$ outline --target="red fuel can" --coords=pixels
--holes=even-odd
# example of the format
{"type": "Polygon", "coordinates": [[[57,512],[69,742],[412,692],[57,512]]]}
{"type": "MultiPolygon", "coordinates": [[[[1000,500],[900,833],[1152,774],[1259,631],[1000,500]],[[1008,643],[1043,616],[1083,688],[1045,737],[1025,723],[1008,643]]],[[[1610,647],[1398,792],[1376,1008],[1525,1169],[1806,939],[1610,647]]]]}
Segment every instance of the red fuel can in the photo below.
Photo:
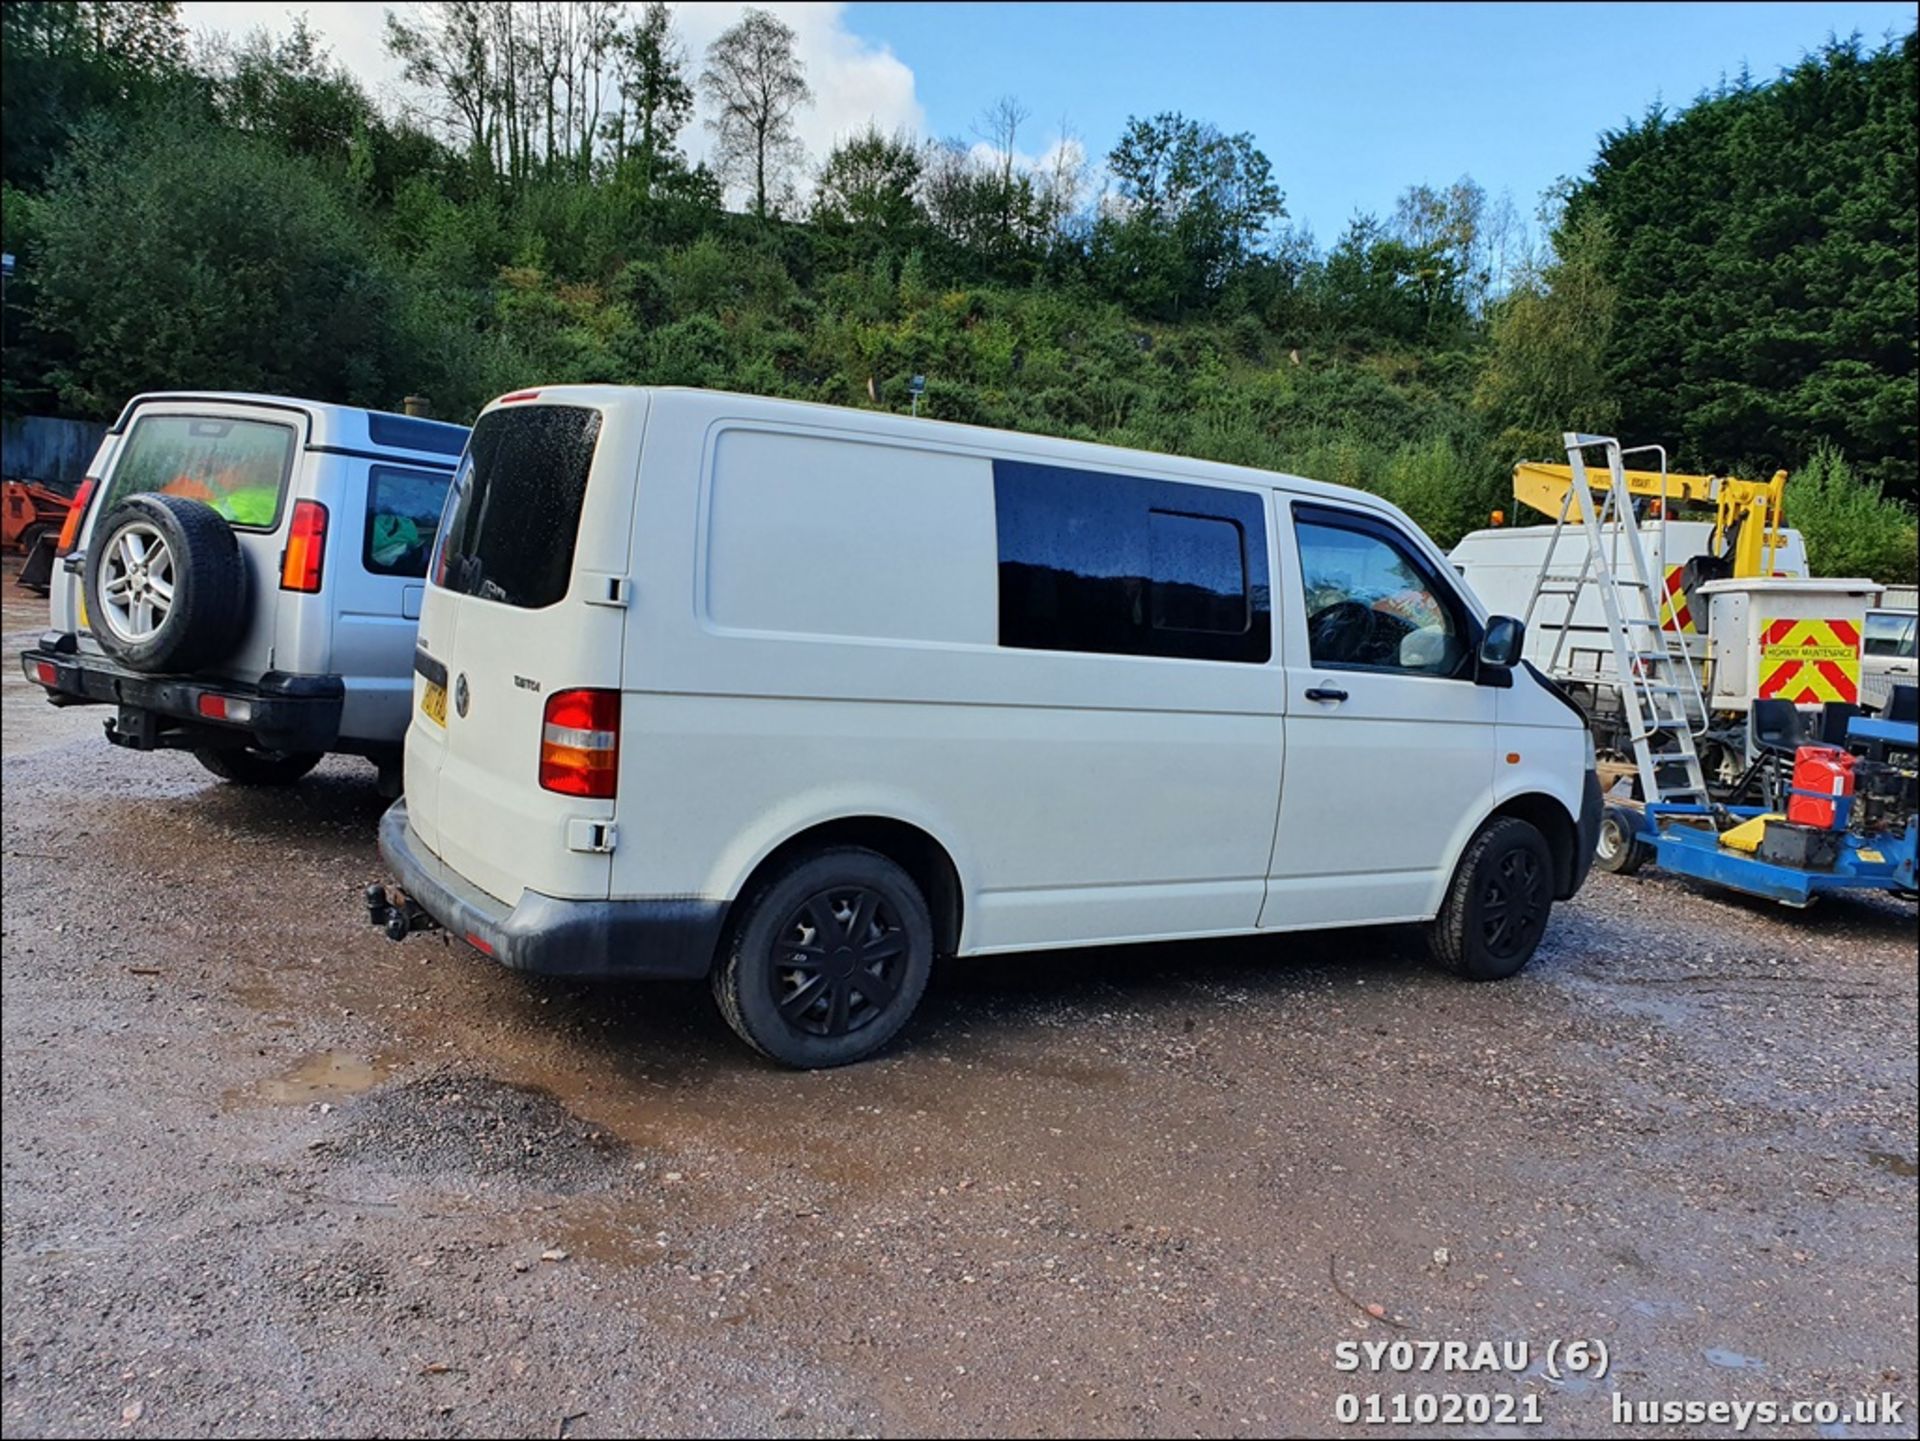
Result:
{"type": "Polygon", "coordinates": [[[1838,829],[1843,823],[1844,801],[1853,795],[1855,756],[1839,748],[1821,745],[1806,745],[1796,749],[1791,793],[1787,808],[1789,822],[1824,829],[1838,829]]]}

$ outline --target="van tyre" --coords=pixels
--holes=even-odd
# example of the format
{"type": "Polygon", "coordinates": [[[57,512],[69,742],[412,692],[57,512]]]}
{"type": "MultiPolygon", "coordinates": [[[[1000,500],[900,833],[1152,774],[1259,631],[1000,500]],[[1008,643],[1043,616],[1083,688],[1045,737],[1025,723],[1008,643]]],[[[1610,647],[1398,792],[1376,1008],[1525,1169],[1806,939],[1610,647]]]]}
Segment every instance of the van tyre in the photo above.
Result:
{"type": "Polygon", "coordinates": [[[322,758],[320,752],[285,752],[233,747],[196,749],[193,753],[204,768],[221,779],[244,786],[281,786],[295,783],[312,771],[322,758]]]}
{"type": "Polygon", "coordinates": [[[1439,964],[1458,975],[1473,980],[1505,979],[1519,972],[1531,958],[1548,923],[1555,885],[1552,856],[1544,837],[1532,826],[1513,817],[1498,817],[1486,823],[1469,844],[1457,868],[1444,903],[1429,932],[1430,951],[1439,964]]]}
{"type": "Polygon", "coordinates": [[[836,847],[799,858],[760,881],[738,906],[711,980],[724,1019],[743,1040],[771,1059],[796,1068],[817,1069],[847,1064],[875,1053],[894,1037],[916,1009],[931,973],[935,937],[928,907],[917,885],[899,865],[880,853],[861,847],[836,847]]]}
{"type": "Polygon", "coordinates": [[[1608,874],[1633,875],[1651,858],[1651,848],[1640,836],[1634,812],[1619,806],[1608,806],[1603,814],[1595,849],[1594,866],[1608,874]]]}
{"type": "Polygon", "coordinates": [[[188,673],[223,660],[237,645],[245,625],[245,567],[238,543],[227,521],[205,503],[163,493],[128,496],[95,526],[87,551],[83,584],[93,636],[110,657],[131,669],[153,673],[188,673]]]}

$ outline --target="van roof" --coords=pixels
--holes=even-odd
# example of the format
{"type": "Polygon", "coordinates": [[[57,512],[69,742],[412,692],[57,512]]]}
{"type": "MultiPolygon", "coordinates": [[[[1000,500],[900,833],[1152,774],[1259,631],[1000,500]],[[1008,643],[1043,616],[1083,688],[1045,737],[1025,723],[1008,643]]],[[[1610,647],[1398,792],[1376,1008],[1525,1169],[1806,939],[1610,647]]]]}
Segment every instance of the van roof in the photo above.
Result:
{"type": "Polygon", "coordinates": [[[416,460],[428,456],[441,467],[450,467],[465,446],[469,428],[448,422],[294,397],[238,392],[183,391],[141,393],[128,402],[108,432],[122,434],[139,406],[154,402],[208,401],[226,405],[244,405],[303,414],[308,420],[306,449],[381,456],[403,455],[416,460]]]}
{"type": "Polygon", "coordinates": [[[952,444],[1018,454],[1043,463],[1049,460],[1092,466],[1117,466],[1193,480],[1214,479],[1270,486],[1277,480],[1300,494],[1367,507],[1396,517],[1418,532],[1418,524],[1391,502],[1371,492],[1283,472],[1041,434],[923,418],[863,408],[690,387],[646,387],[611,385],[557,385],[525,388],[488,403],[482,415],[506,404],[535,400],[601,406],[629,403],[643,396],[686,397],[725,404],[731,418],[754,419],[785,417],[845,429],[851,421],[874,434],[897,440],[934,439],[952,444]]]}
{"type": "MultiPolygon", "coordinates": [[[[1553,535],[1555,527],[1551,522],[1531,525],[1482,528],[1467,532],[1456,543],[1451,553],[1456,558],[1465,553],[1481,553],[1488,547],[1538,546],[1553,535]]],[[[1711,520],[1669,518],[1665,524],[1668,535],[1684,543],[1700,543],[1712,534],[1715,523],[1711,520]]],[[[1801,533],[1791,527],[1783,527],[1782,532],[1784,547],[1791,547],[1802,541],[1801,533]]],[[[1565,534],[1570,543],[1582,534],[1577,521],[1569,521],[1565,534]]],[[[1641,529],[1650,533],[1660,524],[1656,520],[1642,520],[1641,529]]]]}

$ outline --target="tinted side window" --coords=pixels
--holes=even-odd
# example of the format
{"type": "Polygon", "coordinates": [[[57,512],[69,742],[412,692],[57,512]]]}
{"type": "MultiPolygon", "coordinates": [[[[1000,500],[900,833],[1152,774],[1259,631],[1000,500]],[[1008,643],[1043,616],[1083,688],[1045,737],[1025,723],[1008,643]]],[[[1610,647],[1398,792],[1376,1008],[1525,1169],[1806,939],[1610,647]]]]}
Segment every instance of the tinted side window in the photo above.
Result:
{"type": "Polygon", "coordinates": [[[1462,674],[1474,642],[1469,617],[1430,565],[1398,537],[1392,527],[1364,516],[1318,507],[1297,506],[1294,511],[1311,660],[1315,667],[1387,670],[1452,678],[1462,674]]]}
{"type": "Polygon", "coordinates": [[[1223,518],[1154,510],[1149,513],[1149,578],[1151,595],[1150,622],[1156,630],[1242,635],[1248,629],[1249,615],[1243,536],[1238,522],[1223,518]]]}
{"type": "Polygon", "coordinates": [[[418,579],[425,576],[451,476],[446,473],[375,464],[369,470],[367,511],[362,561],[369,573],[418,579]]]}
{"type": "Polygon", "coordinates": [[[586,488],[601,424],[600,412],[582,406],[530,405],[490,412],[478,421],[453,480],[453,494],[433,582],[443,588],[522,608],[537,609],[559,602],[567,593],[586,488]]]}
{"type": "Polygon", "coordinates": [[[1000,582],[1000,641],[1019,648],[1168,656],[1263,663],[1272,655],[1264,498],[1255,493],[1013,461],[994,462],[1000,582]]]}

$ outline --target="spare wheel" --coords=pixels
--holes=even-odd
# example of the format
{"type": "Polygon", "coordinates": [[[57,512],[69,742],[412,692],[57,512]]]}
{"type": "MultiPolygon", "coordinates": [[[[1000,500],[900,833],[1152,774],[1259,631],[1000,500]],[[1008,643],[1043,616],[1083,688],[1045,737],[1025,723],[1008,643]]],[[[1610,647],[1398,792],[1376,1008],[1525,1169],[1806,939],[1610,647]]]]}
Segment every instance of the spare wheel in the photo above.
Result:
{"type": "Polygon", "coordinates": [[[107,654],[130,668],[148,672],[190,672],[221,661],[234,649],[245,627],[245,563],[228,521],[203,502],[155,492],[129,496],[97,524],[87,549],[84,584],[93,635],[107,654]]]}

